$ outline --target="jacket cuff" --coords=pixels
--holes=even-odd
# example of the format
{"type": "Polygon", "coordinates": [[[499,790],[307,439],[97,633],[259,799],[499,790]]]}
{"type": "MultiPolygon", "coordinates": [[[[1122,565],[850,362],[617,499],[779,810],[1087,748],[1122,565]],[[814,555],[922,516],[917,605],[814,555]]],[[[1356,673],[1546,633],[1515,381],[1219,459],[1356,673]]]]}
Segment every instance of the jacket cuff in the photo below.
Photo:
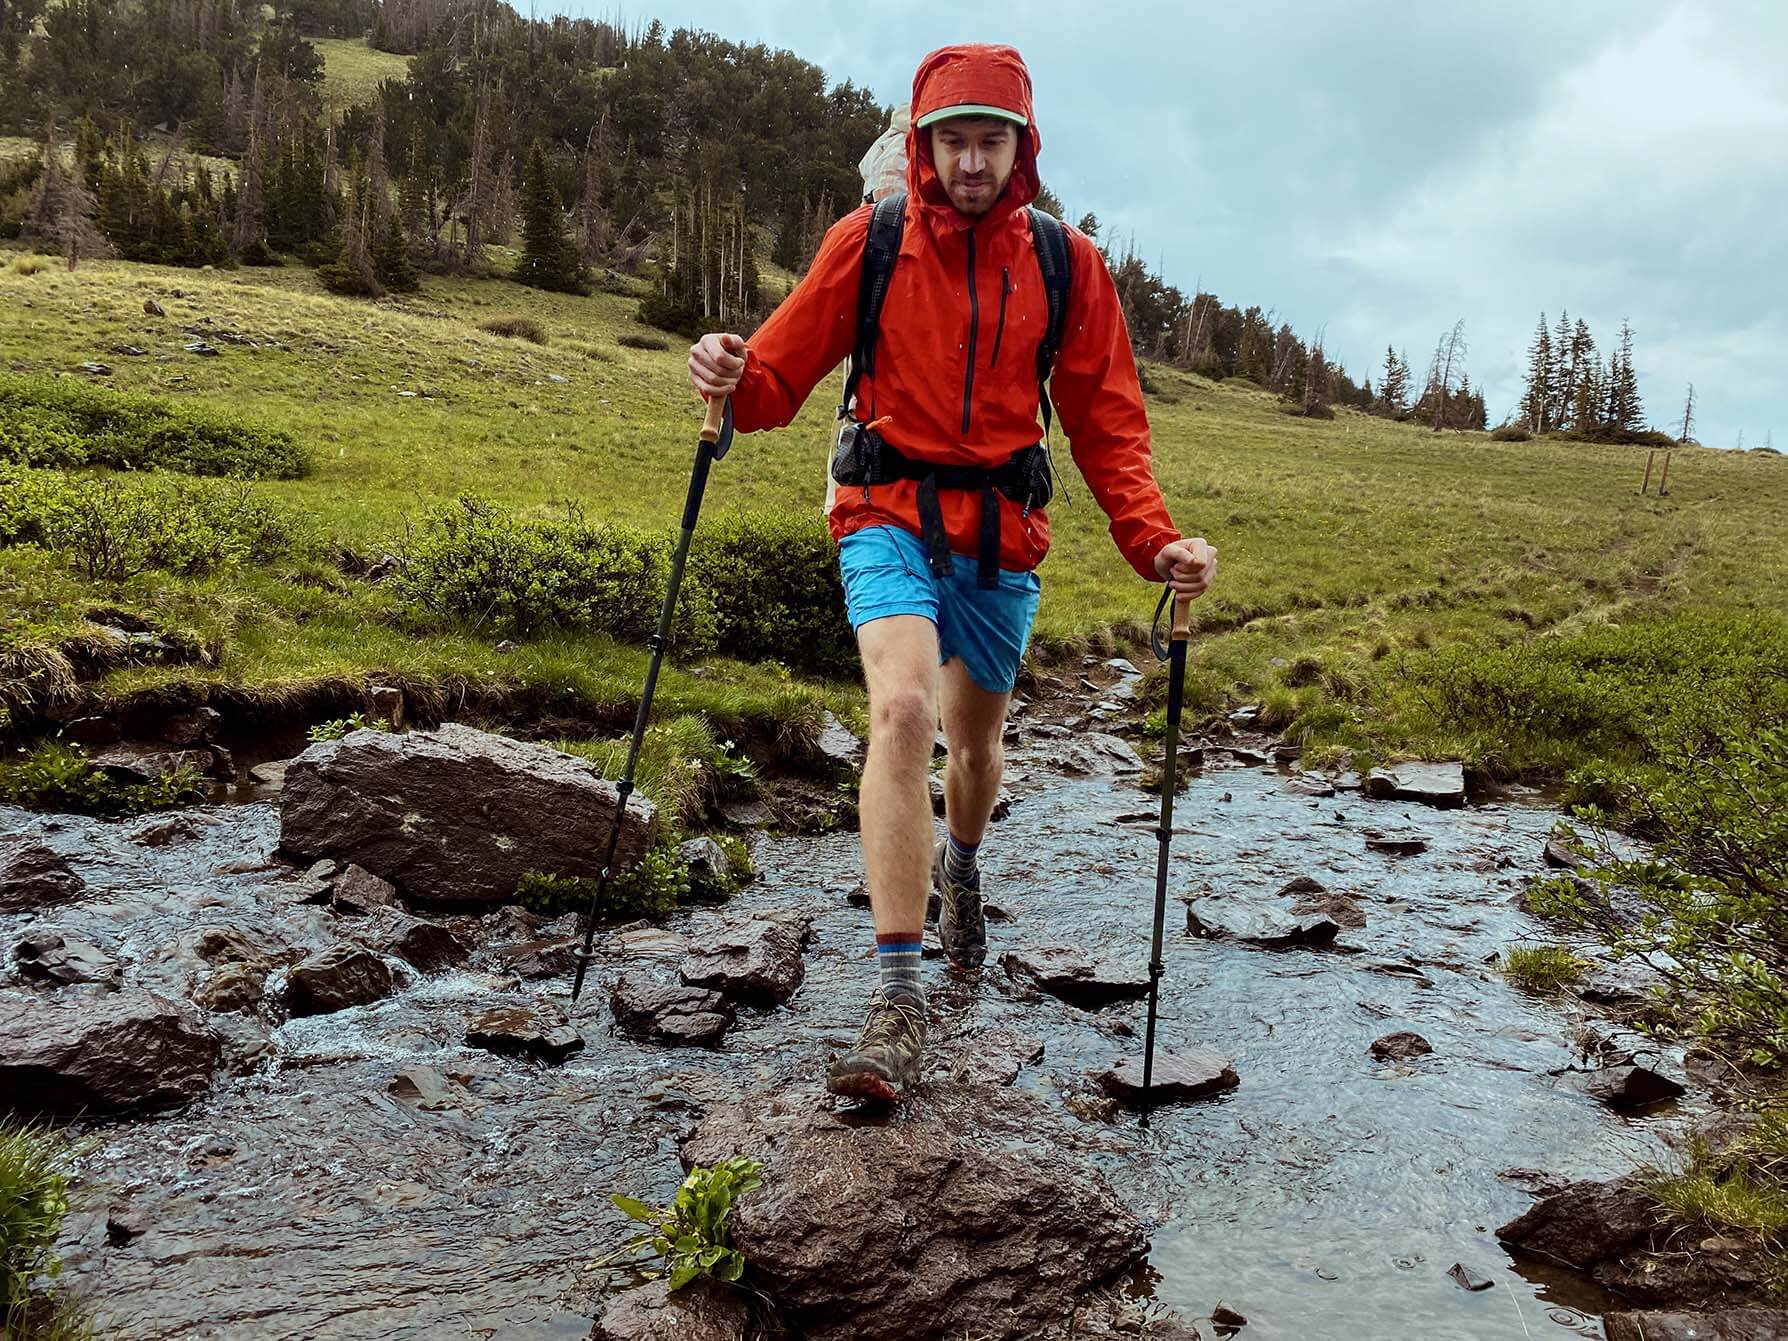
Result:
{"type": "Polygon", "coordinates": [[[1157,572],[1154,562],[1156,555],[1167,545],[1184,538],[1178,531],[1168,529],[1152,533],[1129,547],[1126,556],[1139,575],[1151,582],[1162,582],[1163,578],[1157,572]]]}

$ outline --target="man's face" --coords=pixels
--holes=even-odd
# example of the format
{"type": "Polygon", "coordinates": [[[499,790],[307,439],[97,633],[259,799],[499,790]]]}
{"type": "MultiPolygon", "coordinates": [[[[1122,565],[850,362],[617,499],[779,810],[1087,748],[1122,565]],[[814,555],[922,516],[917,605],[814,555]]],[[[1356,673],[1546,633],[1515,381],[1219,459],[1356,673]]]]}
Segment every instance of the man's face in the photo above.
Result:
{"type": "Polygon", "coordinates": [[[954,207],[965,216],[978,217],[987,213],[1001,196],[1014,169],[1018,150],[1018,129],[1014,123],[994,117],[951,118],[930,127],[932,155],[938,176],[954,207]]]}

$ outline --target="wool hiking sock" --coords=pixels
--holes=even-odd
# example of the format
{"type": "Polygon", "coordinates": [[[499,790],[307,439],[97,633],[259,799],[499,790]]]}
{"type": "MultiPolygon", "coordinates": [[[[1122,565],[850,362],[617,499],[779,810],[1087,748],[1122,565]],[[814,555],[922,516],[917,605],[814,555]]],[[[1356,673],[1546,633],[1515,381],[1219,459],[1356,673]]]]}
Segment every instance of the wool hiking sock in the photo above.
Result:
{"type": "Polygon", "coordinates": [[[921,973],[922,957],[922,932],[877,934],[877,957],[881,989],[886,996],[903,995],[917,998],[922,1004],[924,995],[921,973]]]}
{"type": "Polygon", "coordinates": [[[973,884],[978,874],[976,856],[980,844],[964,844],[951,833],[947,839],[944,860],[944,874],[952,882],[958,884],[973,884]]]}

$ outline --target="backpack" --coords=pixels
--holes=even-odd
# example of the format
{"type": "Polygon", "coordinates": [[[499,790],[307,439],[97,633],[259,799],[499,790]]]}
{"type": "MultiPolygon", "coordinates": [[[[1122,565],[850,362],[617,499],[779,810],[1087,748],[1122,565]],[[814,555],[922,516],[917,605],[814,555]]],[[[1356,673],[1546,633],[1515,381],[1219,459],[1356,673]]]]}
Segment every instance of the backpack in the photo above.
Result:
{"type": "MultiPolygon", "coordinates": [[[[881,313],[901,244],[907,193],[896,191],[875,204],[866,236],[859,288],[856,337],[850,373],[845,386],[840,418],[852,413],[859,378],[866,372],[873,375],[881,313]]],[[[1036,354],[1040,410],[1047,438],[1053,412],[1046,388],[1061,338],[1071,283],[1070,255],[1066,228],[1058,219],[1034,207],[1027,207],[1032,238],[1043,279],[1047,306],[1046,328],[1036,354]]]]}

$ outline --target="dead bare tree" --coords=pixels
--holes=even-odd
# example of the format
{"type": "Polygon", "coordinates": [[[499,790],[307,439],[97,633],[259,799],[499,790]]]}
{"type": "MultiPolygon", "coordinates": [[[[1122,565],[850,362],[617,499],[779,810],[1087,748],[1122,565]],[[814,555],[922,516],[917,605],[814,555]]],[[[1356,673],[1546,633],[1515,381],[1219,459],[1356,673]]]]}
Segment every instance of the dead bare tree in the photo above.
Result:
{"type": "Polygon", "coordinates": [[[1695,393],[1692,381],[1688,386],[1685,401],[1682,425],[1678,441],[1686,444],[1690,439],[1693,428],[1693,416],[1695,401],[1695,393]]]}
{"type": "Polygon", "coordinates": [[[1437,371],[1434,420],[1432,426],[1433,433],[1441,431],[1455,367],[1461,363],[1467,348],[1464,336],[1464,321],[1460,318],[1441,339],[1436,349],[1434,365],[1437,371]]]}

